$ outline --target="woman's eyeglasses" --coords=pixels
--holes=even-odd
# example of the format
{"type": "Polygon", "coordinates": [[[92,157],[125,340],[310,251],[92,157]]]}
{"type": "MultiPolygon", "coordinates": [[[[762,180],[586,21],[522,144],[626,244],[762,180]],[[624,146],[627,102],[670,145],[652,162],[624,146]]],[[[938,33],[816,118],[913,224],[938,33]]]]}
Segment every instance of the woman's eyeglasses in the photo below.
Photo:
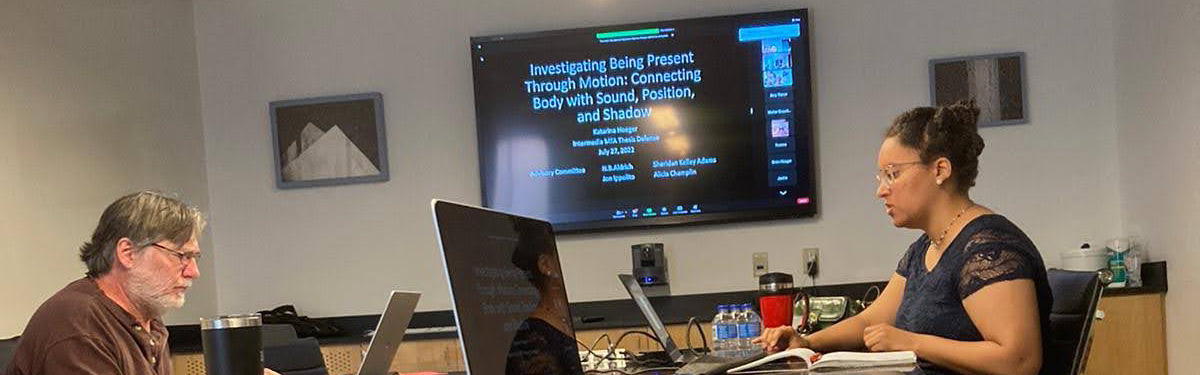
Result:
{"type": "Polygon", "coordinates": [[[886,188],[890,188],[893,183],[897,180],[901,172],[906,168],[898,168],[900,167],[923,163],[920,161],[913,161],[911,162],[895,163],[889,164],[884,168],[879,170],[875,175],[875,179],[877,186],[881,184],[886,188]]]}

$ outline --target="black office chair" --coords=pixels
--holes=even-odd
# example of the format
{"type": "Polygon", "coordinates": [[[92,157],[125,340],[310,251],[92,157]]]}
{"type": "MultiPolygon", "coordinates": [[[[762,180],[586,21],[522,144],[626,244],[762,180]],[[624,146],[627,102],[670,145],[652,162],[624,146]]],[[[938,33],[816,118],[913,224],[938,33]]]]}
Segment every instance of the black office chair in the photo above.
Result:
{"type": "Polygon", "coordinates": [[[277,346],[289,343],[298,339],[298,334],[293,326],[286,324],[264,324],[261,326],[262,346],[265,347],[277,346]]]}
{"type": "Polygon", "coordinates": [[[318,341],[314,338],[298,338],[295,330],[291,325],[283,324],[264,324],[262,328],[263,358],[265,367],[269,368],[283,375],[328,375],[318,341]]]}
{"type": "Polygon", "coordinates": [[[1111,278],[1104,275],[1102,271],[1070,271],[1058,269],[1049,269],[1047,276],[1053,296],[1053,304],[1050,316],[1049,337],[1044,339],[1046,358],[1043,359],[1044,373],[1071,375],[1081,374],[1085,365],[1090,344],[1092,323],[1095,319],[1097,306],[1104,287],[1111,278]]]}

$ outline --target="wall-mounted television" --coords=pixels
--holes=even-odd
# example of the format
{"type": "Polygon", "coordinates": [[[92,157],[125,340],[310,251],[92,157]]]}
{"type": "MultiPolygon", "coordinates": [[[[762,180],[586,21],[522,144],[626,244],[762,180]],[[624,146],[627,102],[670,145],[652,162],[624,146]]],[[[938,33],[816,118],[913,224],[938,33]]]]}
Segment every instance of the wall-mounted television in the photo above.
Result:
{"type": "Polygon", "coordinates": [[[816,215],[808,11],[792,10],[479,37],[471,38],[479,158],[483,205],[496,209],[546,219],[559,233],[701,223],[807,217],[816,215]]]}

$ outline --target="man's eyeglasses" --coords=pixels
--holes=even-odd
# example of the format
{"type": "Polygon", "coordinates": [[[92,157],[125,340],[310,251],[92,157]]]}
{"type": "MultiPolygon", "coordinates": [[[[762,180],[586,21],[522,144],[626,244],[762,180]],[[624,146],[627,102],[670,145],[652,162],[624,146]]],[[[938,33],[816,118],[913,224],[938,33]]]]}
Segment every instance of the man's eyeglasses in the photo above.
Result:
{"type": "Polygon", "coordinates": [[[924,163],[920,161],[911,161],[913,162],[908,162],[888,164],[885,168],[881,169],[876,173],[875,178],[877,185],[881,184],[886,188],[890,188],[891,186],[896,180],[904,169],[898,167],[924,163]]]}
{"type": "Polygon", "coordinates": [[[182,265],[186,265],[190,262],[200,258],[202,253],[198,252],[186,252],[180,251],[161,245],[157,243],[152,243],[148,246],[152,246],[156,248],[167,252],[174,256],[179,260],[182,265]]]}

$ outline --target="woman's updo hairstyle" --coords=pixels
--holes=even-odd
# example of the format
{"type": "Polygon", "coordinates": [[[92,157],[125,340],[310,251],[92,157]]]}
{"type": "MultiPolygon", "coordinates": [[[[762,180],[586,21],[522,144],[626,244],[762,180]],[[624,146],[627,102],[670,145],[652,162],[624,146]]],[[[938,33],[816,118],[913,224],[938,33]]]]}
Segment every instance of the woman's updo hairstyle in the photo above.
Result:
{"type": "Polygon", "coordinates": [[[885,137],[896,137],[902,145],[917,150],[923,163],[927,164],[940,157],[945,157],[951,162],[953,170],[951,178],[955,181],[959,193],[966,193],[969,188],[974,186],[978,171],[978,157],[985,146],[982,138],[978,133],[977,121],[980,111],[973,100],[963,100],[947,106],[935,107],[917,107],[901,114],[896,118],[886,132],[885,137]]]}

